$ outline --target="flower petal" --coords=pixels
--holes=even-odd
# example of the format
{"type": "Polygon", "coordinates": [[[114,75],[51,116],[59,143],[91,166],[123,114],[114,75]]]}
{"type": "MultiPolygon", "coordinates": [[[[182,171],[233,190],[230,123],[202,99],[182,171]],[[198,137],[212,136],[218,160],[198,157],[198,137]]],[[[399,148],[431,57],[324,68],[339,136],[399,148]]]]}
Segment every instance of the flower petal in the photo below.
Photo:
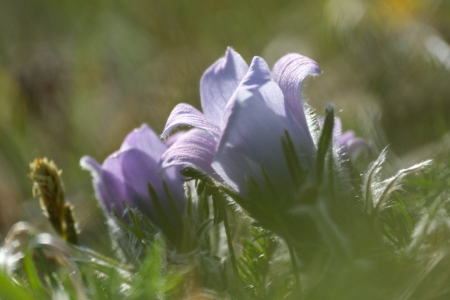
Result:
{"type": "Polygon", "coordinates": [[[341,134],[336,140],[341,148],[341,154],[346,155],[352,160],[356,159],[359,154],[363,152],[367,155],[371,155],[372,147],[368,141],[362,138],[356,137],[354,131],[350,130],[341,134]]]}
{"type": "MultiPolygon", "coordinates": [[[[164,130],[161,136],[165,138],[170,135],[173,130],[180,126],[190,126],[206,130],[211,132],[217,135],[220,135],[220,131],[218,126],[212,121],[208,119],[199,111],[190,105],[182,103],[176,106],[172,111],[169,117],[164,130]]],[[[216,118],[212,120],[217,120],[216,118]]]]}
{"type": "Polygon", "coordinates": [[[165,142],[165,146],[166,145],[168,149],[169,148],[179,139],[186,133],[185,131],[181,131],[179,132],[178,132],[169,136],[165,142]]]}
{"type": "Polygon", "coordinates": [[[209,132],[198,129],[192,129],[185,134],[170,147],[163,155],[161,159],[160,166],[161,169],[166,169],[173,166],[180,166],[184,167],[189,166],[196,168],[211,176],[217,178],[214,173],[215,173],[211,166],[212,161],[214,156],[217,143],[215,138],[209,132]]]}
{"type": "MultiPolygon", "coordinates": [[[[169,187],[175,187],[174,182],[178,179],[178,187],[170,190],[173,199],[184,199],[183,195],[181,177],[176,178],[173,173],[169,174],[158,174],[158,165],[159,161],[150,156],[144,151],[137,149],[129,149],[107,159],[104,164],[104,169],[113,165],[117,165],[121,170],[121,176],[126,184],[127,192],[127,197],[125,200],[133,207],[137,207],[145,214],[151,218],[157,225],[160,224],[149,193],[148,184],[150,184],[158,196],[160,202],[166,211],[168,216],[171,216],[169,202],[163,186],[163,180],[166,179],[169,187]]],[[[181,210],[185,202],[179,200],[177,203],[181,210]]]]}
{"type": "Polygon", "coordinates": [[[162,185],[162,178],[157,173],[158,160],[154,160],[144,152],[138,149],[129,149],[112,158],[119,161],[121,165],[123,178],[129,184],[133,194],[133,201],[143,201],[144,203],[137,205],[143,207],[144,207],[150,204],[148,189],[148,184],[151,184],[159,196],[163,194],[162,185]]]}
{"type": "Polygon", "coordinates": [[[372,148],[367,140],[366,140],[362,138],[355,138],[350,141],[347,144],[346,150],[351,159],[354,160],[357,158],[360,153],[365,152],[367,156],[366,157],[370,156],[372,152],[372,148]]]}
{"type": "MultiPolygon", "coordinates": [[[[266,62],[260,57],[254,57],[246,75],[242,80],[236,92],[245,90],[253,93],[257,93],[262,101],[278,115],[283,118],[285,118],[286,114],[284,103],[284,95],[276,83],[271,80],[271,75],[270,70],[266,62]]],[[[223,114],[221,125],[222,131],[226,126],[231,112],[236,104],[237,99],[236,93],[228,103],[223,114]]]]}
{"type": "Polygon", "coordinates": [[[347,131],[336,137],[336,140],[341,147],[343,147],[348,144],[351,140],[355,138],[355,134],[354,131],[350,130],[347,131]]]}
{"type": "Polygon", "coordinates": [[[118,178],[112,173],[108,171],[103,170],[102,166],[94,159],[88,156],[85,156],[80,160],[80,164],[83,169],[90,171],[93,178],[93,184],[96,196],[100,203],[105,209],[107,211],[111,214],[113,207],[118,213],[122,212],[124,208],[123,201],[128,198],[127,193],[127,189],[123,181],[118,178]]]}
{"type": "MultiPolygon", "coordinates": [[[[248,91],[255,95],[273,114],[277,115],[283,128],[289,131],[293,142],[299,151],[299,158],[303,167],[311,167],[313,163],[313,159],[315,151],[315,147],[308,127],[301,128],[297,122],[293,120],[285,101],[285,97],[281,89],[275,82],[271,80],[271,74],[266,62],[261,57],[254,57],[251,64],[248,72],[238,88],[238,93],[242,91],[248,91]]],[[[224,117],[222,118],[223,122],[221,125],[222,130],[227,127],[230,116],[238,98],[235,95],[230,101],[227,106],[224,117]]],[[[279,137],[279,143],[284,132],[279,137]]]]}
{"type": "Polygon", "coordinates": [[[158,173],[163,179],[166,183],[171,197],[177,205],[180,213],[183,214],[186,202],[184,189],[183,185],[182,176],[180,173],[181,167],[175,167],[167,169],[162,172],[159,172],[159,163],[157,169],[158,173]]]}
{"type": "Polygon", "coordinates": [[[144,124],[140,128],[136,128],[130,133],[129,133],[122,144],[120,150],[116,153],[119,153],[131,149],[136,149],[141,150],[149,155],[155,159],[159,159],[167,147],[153,131],[148,125],[144,124]]]}
{"type": "Polygon", "coordinates": [[[315,74],[320,74],[321,70],[316,62],[304,56],[297,54],[288,54],[280,59],[274,66],[273,71],[273,77],[280,87],[284,94],[287,105],[292,113],[294,118],[301,128],[308,128],[302,102],[301,92],[301,88],[303,81],[307,76],[315,74]]]}
{"type": "Polygon", "coordinates": [[[232,188],[245,194],[248,188],[247,184],[248,176],[263,185],[263,176],[261,167],[268,171],[272,184],[278,188],[283,188],[287,182],[288,170],[284,157],[281,141],[285,129],[285,125],[282,120],[271,108],[266,105],[264,97],[256,89],[253,93],[246,90],[242,90],[237,93],[228,122],[220,141],[217,152],[214,158],[213,167],[220,177],[232,188]]]}
{"type": "Polygon", "coordinates": [[[220,59],[206,70],[201,79],[200,86],[201,104],[205,116],[211,120],[217,120],[218,124],[226,105],[247,72],[248,66],[242,57],[236,52],[230,48],[228,48],[224,57],[220,59]]]}

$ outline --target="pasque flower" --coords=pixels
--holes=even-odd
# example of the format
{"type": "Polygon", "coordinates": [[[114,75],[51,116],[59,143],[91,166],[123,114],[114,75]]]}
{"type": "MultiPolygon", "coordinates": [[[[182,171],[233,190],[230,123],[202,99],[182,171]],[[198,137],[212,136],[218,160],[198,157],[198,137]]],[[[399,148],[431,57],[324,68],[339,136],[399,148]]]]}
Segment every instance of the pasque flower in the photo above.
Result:
{"type": "MultiPolygon", "coordinates": [[[[88,156],[83,157],[80,162],[82,167],[90,171],[93,177],[93,184],[97,197],[106,211],[110,213],[114,210],[121,215],[125,208],[124,204],[132,208],[137,208],[152,220],[154,224],[160,227],[162,231],[170,231],[171,236],[176,240],[177,233],[163,226],[164,221],[162,216],[158,214],[155,208],[155,200],[160,203],[169,221],[176,221],[177,216],[183,213],[185,204],[183,182],[178,168],[171,168],[163,172],[158,172],[158,165],[161,157],[168,148],[181,134],[175,135],[164,144],[147,125],[143,125],[139,128],[134,130],[126,137],[119,150],[110,155],[101,165],[94,159],[88,156]]],[[[181,227],[178,232],[181,236],[181,227]]]]}
{"type": "Polygon", "coordinates": [[[281,191],[293,191],[297,188],[290,178],[292,173],[282,141],[288,134],[301,168],[311,177],[314,175],[316,148],[309,130],[301,98],[301,88],[303,81],[307,76],[321,72],[316,62],[298,54],[288,54],[278,61],[271,72],[266,62],[261,57],[254,57],[249,67],[242,57],[232,49],[228,49],[223,57],[206,70],[200,82],[201,103],[203,110],[203,114],[188,104],[180,104],[175,107],[168,120],[162,136],[167,137],[175,127],[186,126],[194,127],[175,143],[162,157],[161,165],[164,169],[175,165],[189,166],[194,167],[223,182],[242,195],[246,195],[249,190],[249,179],[262,186],[269,180],[274,188],[281,191]]]}
{"type": "MultiPolygon", "coordinates": [[[[342,125],[341,121],[339,117],[335,117],[334,120],[333,136],[334,140],[338,147],[338,153],[340,158],[348,159],[353,160],[357,158],[360,153],[365,153],[369,156],[372,150],[370,143],[366,140],[362,138],[356,136],[354,130],[349,130],[342,133],[342,125]]],[[[322,117],[317,119],[321,127],[323,126],[324,118],[322,117]]]]}
{"type": "Polygon", "coordinates": [[[336,139],[337,142],[341,148],[342,156],[348,156],[353,161],[360,153],[365,152],[366,154],[370,154],[372,149],[368,141],[362,138],[356,136],[354,131],[348,130],[338,135],[336,139]]]}

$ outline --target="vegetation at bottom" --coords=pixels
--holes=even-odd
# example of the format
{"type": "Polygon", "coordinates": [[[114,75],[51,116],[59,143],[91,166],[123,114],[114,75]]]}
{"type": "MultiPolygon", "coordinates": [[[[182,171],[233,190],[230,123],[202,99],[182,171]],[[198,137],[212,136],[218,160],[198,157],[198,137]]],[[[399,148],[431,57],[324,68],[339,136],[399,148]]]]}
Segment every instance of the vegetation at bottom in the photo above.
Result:
{"type": "MultiPolygon", "coordinates": [[[[135,208],[126,206],[124,213],[115,211],[107,216],[108,229],[104,233],[108,242],[103,251],[93,250],[61,231],[52,233],[42,232],[29,223],[19,222],[11,228],[0,251],[1,280],[0,299],[273,299],[447,299],[450,295],[450,197],[450,161],[443,159],[424,162],[391,174],[387,170],[392,163],[386,149],[370,164],[354,164],[360,175],[359,180],[350,180],[351,176],[337,165],[329,141],[331,134],[324,129],[318,143],[326,149],[317,159],[323,159],[321,181],[314,193],[301,186],[291,199],[272,198],[284,194],[279,191],[265,192],[269,183],[262,187],[249,179],[250,194],[245,198],[191,168],[183,170],[187,201],[185,213],[168,217],[161,205],[155,205],[158,213],[165,222],[155,225],[135,208]]],[[[48,216],[49,222],[57,228],[70,227],[61,219],[62,225],[54,225],[55,219],[48,216]]],[[[286,145],[286,160],[290,158],[286,145]]],[[[51,211],[44,204],[43,211],[51,211]]],[[[78,233],[81,227],[71,231],[78,233]]]]}

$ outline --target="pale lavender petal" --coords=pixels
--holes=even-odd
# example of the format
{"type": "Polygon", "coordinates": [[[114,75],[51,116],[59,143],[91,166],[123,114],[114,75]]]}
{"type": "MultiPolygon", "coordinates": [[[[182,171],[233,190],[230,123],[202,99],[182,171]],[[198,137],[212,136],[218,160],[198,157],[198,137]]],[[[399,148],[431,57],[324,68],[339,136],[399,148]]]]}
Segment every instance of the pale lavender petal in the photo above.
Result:
{"type": "MultiPolygon", "coordinates": [[[[183,213],[186,202],[184,189],[183,185],[182,176],[180,173],[181,167],[173,167],[164,170],[164,171],[158,173],[163,179],[167,184],[170,195],[176,204],[180,213],[183,213]]],[[[157,169],[159,171],[159,164],[157,169]]]]}
{"type": "Polygon", "coordinates": [[[271,75],[270,70],[267,64],[263,58],[256,56],[252,60],[251,64],[245,76],[242,80],[239,86],[239,89],[245,89],[250,91],[259,89],[263,85],[271,80],[271,75]]]}
{"type": "Polygon", "coordinates": [[[162,137],[165,138],[170,135],[171,132],[178,127],[183,126],[190,126],[206,130],[211,132],[217,135],[220,135],[220,131],[218,126],[212,120],[218,121],[218,119],[213,119],[211,120],[207,118],[199,111],[190,105],[182,103],[176,106],[172,111],[167,121],[166,125],[162,134],[162,137]]]}
{"type": "Polygon", "coordinates": [[[165,142],[166,147],[169,148],[179,139],[186,133],[185,131],[181,131],[179,132],[178,132],[169,136],[165,142]]]}
{"type": "Polygon", "coordinates": [[[360,154],[366,152],[364,153],[368,156],[371,154],[372,148],[367,140],[366,140],[362,138],[354,138],[347,143],[345,149],[346,152],[352,160],[356,159],[360,154]]]}
{"type": "Polygon", "coordinates": [[[176,177],[173,173],[166,176],[157,173],[159,160],[154,159],[146,153],[137,149],[130,149],[119,154],[112,158],[108,158],[121,165],[122,175],[126,184],[128,198],[126,200],[131,206],[139,208],[142,212],[148,216],[157,224],[159,224],[159,220],[153,205],[148,186],[150,184],[156,192],[159,201],[168,213],[168,216],[172,215],[170,212],[170,207],[167,196],[164,189],[163,183],[163,179],[168,179],[167,183],[169,187],[174,187],[177,179],[178,181],[178,188],[170,190],[173,199],[177,199],[177,202],[180,208],[184,201],[182,188],[182,184],[180,176],[176,177]]]}
{"type": "MultiPolygon", "coordinates": [[[[107,212],[111,213],[114,207],[119,214],[124,211],[124,202],[133,208],[137,208],[151,219],[157,225],[162,225],[153,206],[153,200],[158,200],[166,211],[169,218],[177,216],[172,210],[167,193],[164,187],[164,181],[167,185],[170,195],[178,207],[179,212],[183,214],[185,202],[183,184],[179,170],[173,169],[158,175],[158,166],[161,156],[167,147],[148,126],[144,125],[129,134],[124,141],[120,150],[109,156],[101,166],[95,160],[89,157],[82,158],[81,163],[82,167],[89,170],[93,177],[93,183],[97,198],[104,207],[107,212]],[[150,184],[159,199],[152,199],[148,189],[150,184]]],[[[171,139],[174,141],[183,135],[181,134],[171,139]]]]}
{"type": "Polygon", "coordinates": [[[145,202],[137,206],[144,206],[150,204],[148,189],[148,184],[151,184],[159,196],[163,194],[162,185],[162,179],[156,172],[158,164],[158,161],[153,159],[144,152],[137,149],[131,149],[121,153],[114,158],[115,160],[120,161],[122,170],[123,177],[132,190],[134,202],[141,200],[145,202]]]}
{"type": "Polygon", "coordinates": [[[122,180],[118,179],[115,175],[108,171],[104,171],[101,165],[98,164],[96,160],[90,157],[86,156],[80,160],[80,164],[83,169],[90,171],[93,178],[93,184],[96,196],[105,209],[107,211],[111,213],[113,208],[118,212],[122,212],[124,208],[123,203],[127,197],[127,189],[124,184],[122,180]]]}
{"type": "Polygon", "coordinates": [[[265,101],[260,94],[243,90],[238,92],[226,127],[219,144],[217,152],[214,158],[213,167],[224,181],[234,189],[245,194],[247,190],[247,180],[249,176],[259,183],[263,184],[262,166],[268,172],[273,184],[278,188],[284,188],[289,181],[288,174],[288,169],[284,158],[284,154],[282,149],[281,140],[285,129],[285,125],[280,117],[270,108],[266,105],[265,101]]]}
{"type": "Polygon", "coordinates": [[[348,144],[351,140],[355,138],[355,134],[354,131],[350,130],[343,133],[336,138],[336,140],[341,147],[343,147],[348,144]]]}
{"type": "MultiPolygon", "coordinates": [[[[242,80],[237,90],[237,91],[241,91],[245,90],[259,95],[257,96],[270,108],[278,115],[282,118],[286,118],[286,112],[284,102],[284,95],[276,83],[271,80],[271,75],[270,70],[266,62],[260,57],[254,57],[246,75],[242,80]]],[[[220,124],[222,131],[227,125],[228,119],[237,99],[237,94],[234,94],[228,103],[224,111],[221,124],[220,124]]]]}
{"type": "Polygon", "coordinates": [[[214,171],[211,166],[212,161],[215,153],[217,142],[213,135],[206,131],[198,129],[193,129],[189,131],[173,144],[163,155],[161,159],[160,166],[161,169],[166,169],[175,166],[180,166],[184,167],[188,166],[196,168],[211,176],[215,177],[214,171]]]}
{"type": "Polygon", "coordinates": [[[291,112],[293,117],[300,126],[300,127],[304,129],[308,128],[307,122],[303,108],[301,89],[303,81],[307,76],[322,73],[316,62],[304,56],[297,54],[288,54],[280,59],[274,66],[273,71],[273,77],[280,87],[284,94],[289,111],[291,112]]]}
{"type": "MultiPolygon", "coordinates": [[[[270,79],[271,75],[270,70],[265,61],[259,57],[254,57],[246,76],[242,81],[238,89],[238,93],[245,91],[250,92],[262,102],[264,106],[271,110],[273,114],[277,115],[280,123],[284,129],[288,130],[294,143],[299,151],[299,157],[303,166],[308,167],[312,165],[315,151],[315,147],[308,128],[301,128],[296,122],[292,120],[285,104],[285,98],[282,91],[276,83],[270,79]]],[[[224,117],[222,118],[223,122],[221,125],[222,130],[229,126],[228,122],[234,108],[238,99],[237,94],[235,94],[227,106],[224,117]]],[[[277,137],[281,142],[281,135],[277,137]]]]}
{"type": "Polygon", "coordinates": [[[206,117],[219,123],[226,105],[247,72],[248,66],[242,57],[232,49],[228,48],[224,57],[220,59],[207,69],[201,78],[200,87],[201,103],[203,111],[206,117]]]}
{"type": "Polygon", "coordinates": [[[120,151],[116,152],[116,154],[130,149],[137,149],[141,150],[147,154],[155,159],[159,159],[167,147],[153,131],[152,129],[145,124],[144,124],[139,128],[135,128],[132,132],[128,134],[121,146],[120,151]]]}
{"type": "Polygon", "coordinates": [[[102,166],[93,158],[89,156],[83,156],[80,161],[80,165],[84,171],[85,170],[86,170],[90,172],[92,177],[95,179],[102,176],[101,175],[103,170],[102,171],[102,166]]]}

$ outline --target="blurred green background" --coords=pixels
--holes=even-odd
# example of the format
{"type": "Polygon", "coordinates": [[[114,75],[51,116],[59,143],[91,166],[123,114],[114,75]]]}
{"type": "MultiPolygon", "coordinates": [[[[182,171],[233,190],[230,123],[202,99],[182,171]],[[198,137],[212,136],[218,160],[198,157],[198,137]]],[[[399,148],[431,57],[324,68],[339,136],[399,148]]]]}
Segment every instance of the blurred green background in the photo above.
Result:
{"type": "Polygon", "coordinates": [[[256,55],[264,57],[271,67],[284,53],[295,52],[311,57],[321,65],[323,74],[307,82],[304,92],[311,105],[321,114],[326,101],[334,103],[346,129],[354,129],[358,134],[371,140],[377,149],[389,144],[391,152],[407,160],[420,160],[429,156],[449,156],[450,101],[450,2],[422,0],[324,0],[320,1],[266,0],[177,0],[78,0],[2,0],[0,4],[0,236],[4,235],[13,222],[26,219],[50,231],[39,209],[38,200],[32,197],[28,164],[36,157],[48,156],[62,169],[68,200],[75,204],[75,212],[83,232],[81,239],[90,244],[90,232],[95,231],[104,223],[94,198],[90,175],[79,168],[79,159],[86,153],[101,161],[118,148],[126,134],[146,122],[159,134],[171,110],[177,103],[186,102],[200,108],[199,81],[203,71],[223,54],[227,46],[231,46],[249,62],[256,55]]]}

